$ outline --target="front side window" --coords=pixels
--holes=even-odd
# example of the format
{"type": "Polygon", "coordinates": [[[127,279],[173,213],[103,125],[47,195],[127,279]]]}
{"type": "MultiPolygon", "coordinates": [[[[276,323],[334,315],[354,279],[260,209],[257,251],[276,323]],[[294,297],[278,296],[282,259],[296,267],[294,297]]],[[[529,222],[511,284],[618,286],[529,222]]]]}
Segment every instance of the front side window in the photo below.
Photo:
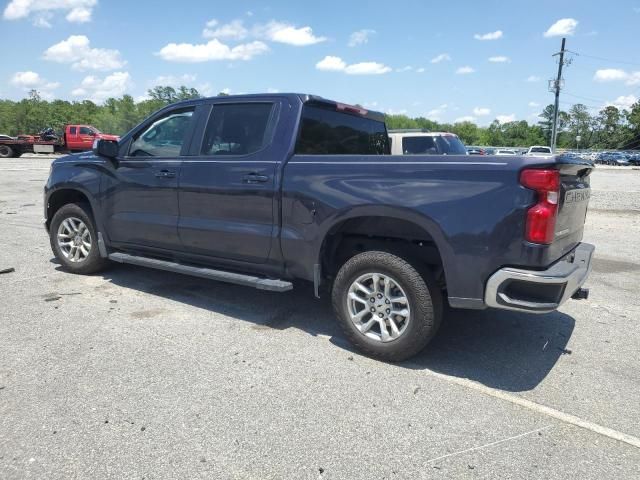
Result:
{"type": "Polygon", "coordinates": [[[243,104],[220,104],[214,105],[207,125],[200,155],[232,155],[236,156],[252,154],[262,149],[270,143],[275,122],[274,115],[274,103],[245,103],[243,104]]]}
{"type": "Polygon", "coordinates": [[[93,132],[89,127],[83,126],[81,128],[80,126],[79,133],[82,135],[89,135],[93,134],[93,132]]]}
{"type": "Polygon", "coordinates": [[[361,116],[340,112],[329,106],[304,105],[303,110],[300,134],[296,145],[296,153],[306,155],[381,155],[390,153],[389,140],[384,122],[361,116]]]}
{"type": "Polygon", "coordinates": [[[193,109],[187,109],[187,110],[173,111],[155,121],[135,137],[131,145],[129,156],[173,157],[179,156],[184,142],[186,134],[192,121],[193,109]]]}

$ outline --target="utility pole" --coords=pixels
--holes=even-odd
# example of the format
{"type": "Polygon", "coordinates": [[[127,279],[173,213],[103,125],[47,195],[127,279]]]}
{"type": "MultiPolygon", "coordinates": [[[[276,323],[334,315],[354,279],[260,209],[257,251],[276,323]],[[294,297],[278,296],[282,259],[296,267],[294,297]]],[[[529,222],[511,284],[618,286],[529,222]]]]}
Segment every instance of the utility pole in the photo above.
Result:
{"type": "Polygon", "coordinates": [[[562,71],[564,63],[564,59],[566,38],[562,38],[561,51],[553,55],[554,56],[559,55],[558,70],[557,77],[553,85],[553,90],[555,94],[554,114],[551,139],[550,140],[551,145],[550,146],[553,153],[555,153],[557,136],[557,127],[559,112],[559,100],[562,78],[562,71]]]}

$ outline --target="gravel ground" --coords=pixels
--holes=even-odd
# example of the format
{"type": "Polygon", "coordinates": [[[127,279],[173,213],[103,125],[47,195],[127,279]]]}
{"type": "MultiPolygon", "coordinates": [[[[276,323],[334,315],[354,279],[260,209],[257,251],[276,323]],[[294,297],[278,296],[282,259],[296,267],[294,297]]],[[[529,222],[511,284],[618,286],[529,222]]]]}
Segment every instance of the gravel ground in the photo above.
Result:
{"type": "Polygon", "coordinates": [[[338,479],[455,478],[640,479],[640,374],[639,296],[640,254],[635,244],[640,235],[640,169],[598,168],[592,178],[593,195],[584,238],[597,246],[589,301],[567,303],[559,312],[538,316],[490,311],[453,313],[429,349],[411,361],[393,366],[354,353],[337,328],[327,301],[314,299],[310,287],[302,284],[286,294],[275,294],[130,266],[115,266],[102,274],[88,277],[69,275],[54,262],[42,224],[42,187],[48,171],[48,158],[24,158],[2,162],[0,182],[0,268],[15,267],[16,272],[0,275],[0,479],[47,478],[253,478],[338,479]]]}

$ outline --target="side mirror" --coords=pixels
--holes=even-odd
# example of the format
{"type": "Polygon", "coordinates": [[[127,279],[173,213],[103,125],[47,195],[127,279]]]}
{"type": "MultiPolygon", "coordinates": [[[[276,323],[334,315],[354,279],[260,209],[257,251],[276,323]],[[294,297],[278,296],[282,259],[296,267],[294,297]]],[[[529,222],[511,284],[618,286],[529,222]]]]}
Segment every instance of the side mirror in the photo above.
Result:
{"type": "Polygon", "coordinates": [[[95,139],[93,143],[93,152],[98,156],[106,157],[111,159],[115,159],[118,154],[118,142],[112,140],[100,139],[95,139]]]}

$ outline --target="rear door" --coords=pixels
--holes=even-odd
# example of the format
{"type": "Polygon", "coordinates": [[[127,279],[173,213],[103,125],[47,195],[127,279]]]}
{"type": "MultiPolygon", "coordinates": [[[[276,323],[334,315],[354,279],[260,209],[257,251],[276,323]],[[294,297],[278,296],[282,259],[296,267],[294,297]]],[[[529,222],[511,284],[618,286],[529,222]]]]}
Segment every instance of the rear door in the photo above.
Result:
{"type": "Polygon", "coordinates": [[[211,104],[207,119],[202,121],[203,133],[194,135],[200,141],[192,147],[192,154],[181,169],[179,188],[179,202],[180,206],[179,233],[184,250],[195,254],[254,263],[264,263],[268,260],[274,234],[274,200],[278,155],[273,146],[274,134],[281,105],[280,100],[267,101],[218,102],[211,104]]]}
{"type": "Polygon", "coordinates": [[[102,191],[103,203],[109,238],[113,242],[134,247],[147,247],[171,250],[181,250],[181,244],[177,234],[178,214],[178,181],[181,166],[189,147],[194,123],[195,107],[179,107],[156,115],[138,130],[122,149],[124,153],[110,166],[111,172],[103,177],[102,191]]]}
{"type": "Polygon", "coordinates": [[[65,140],[67,149],[71,150],[75,150],[80,148],[78,145],[78,126],[72,125],[74,126],[69,126],[67,132],[65,140]]]}

